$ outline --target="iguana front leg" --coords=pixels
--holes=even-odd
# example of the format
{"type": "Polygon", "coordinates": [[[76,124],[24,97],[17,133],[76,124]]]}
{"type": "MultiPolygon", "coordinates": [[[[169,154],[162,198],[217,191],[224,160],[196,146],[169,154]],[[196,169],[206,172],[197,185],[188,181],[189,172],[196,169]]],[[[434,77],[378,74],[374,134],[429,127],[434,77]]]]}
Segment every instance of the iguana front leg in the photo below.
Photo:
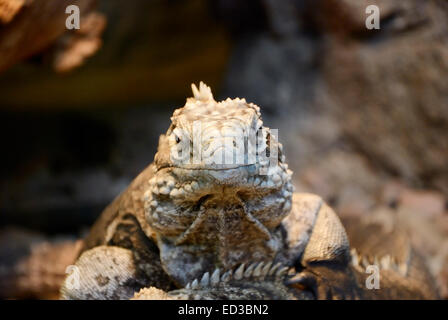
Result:
{"type": "Polygon", "coordinates": [[[98,246],[86,251],[79,257],[70,274],[64,281],[61,291],[61,299],[129,299],[143,287],[156,286],[164,290],[169,290],[174,288],[170,279],[162,268],[157,247],[153,241],[145,235],[134,215],[129,214],[117,219],[114,232],[105,245],[98,246]]]}
{"type": "Polygon", "coordinates": [[[349,264],[351,260],[349,243],[347,235],[343,226],[336,214],[319,196],[311,194],[294,193],[291,213],[283,220],[282,225],[286,231],[287,254],[286,255],[288,263],[293,265],[301,275],[297,279],[297,283],[303,282],[307,290],[313,291],[317,299],[358,299],[363,297],[363,292],[349,264]]]}
{"type": "Polygon", "coordinates": [[[430,275],[423,262],[412,248],[406,235],[396,229],[391,232],[382,229],[372,228],[372,224],[358,223],[348,234],[335,212],[317,195],[294,193],[293,198],[293,205],[291,213],[282,223],[286,233],[287,252],[286,261],[295,266],[302,275],[302,279],[306,279],[306,284],[312,283],[314,288],[307,288],[314,291],[317,299],[436,299],[438,296],[430,275]],[[367,277],[372,273],[367,270],[367,266],[372,266],[372,270],[378,270],[379,288],[367,287],[367,277]],[[351,247],[349,239],[353,240],[355,246],[351,247]]]}
{"type": "Polygon", "coordinates": [[[66,278],[61,288],[61,299],[79,299],[83,300],[98,299],[130,299],[138,290],[151,284],[143,278],[138,276],[138,269],[135,264],[131,250],[113,246],[100,246],[84,252],[80,257],[71,270],[71,274],[66,278]]]}
{"type": "Polygon", "coordinates": [[[345,266],[350,260],[350,248],[348,238],[344,228],[339,219],[332,209],[317,195],[302,193],[294,193],[293,197],[291,213],[282,221],[282,225],[286,232],[286,237],[285,241],[287,245],[286,256],[289,262],[295,264],[299,263],[304,266],[316,263],[338,263],[345,266]]]}

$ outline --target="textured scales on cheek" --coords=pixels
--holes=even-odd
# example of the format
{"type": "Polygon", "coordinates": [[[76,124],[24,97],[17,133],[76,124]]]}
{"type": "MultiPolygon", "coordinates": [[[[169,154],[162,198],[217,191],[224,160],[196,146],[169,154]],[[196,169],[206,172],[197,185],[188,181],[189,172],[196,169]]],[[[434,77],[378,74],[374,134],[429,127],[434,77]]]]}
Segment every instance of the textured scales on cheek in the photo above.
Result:
{"type": "Polygon", "coordinates": [[[219,102],[215,101],[209,87],[201,83],[199,89],[193,85],[194,98],[188,98],[185,106],[175,111],[171,119],[172,123],[166,134],[160,138],[158,152],[155,157],[156,173],[148,182],[147,190],[143,196],[145,219],[157,234],[162,262],[166,271],[181,284],[185,285],[188,280],[211,268],[218,267],[231,268],[238,264],[250,261],[268,261],[275,257],[281,246],[278,228],[283,218],[290,212],[293,188],[291,181],[292,173],[285,162],[282,146],[269,128],[263,126],[259,107],[242,99],[229,99],[219,102]]]}

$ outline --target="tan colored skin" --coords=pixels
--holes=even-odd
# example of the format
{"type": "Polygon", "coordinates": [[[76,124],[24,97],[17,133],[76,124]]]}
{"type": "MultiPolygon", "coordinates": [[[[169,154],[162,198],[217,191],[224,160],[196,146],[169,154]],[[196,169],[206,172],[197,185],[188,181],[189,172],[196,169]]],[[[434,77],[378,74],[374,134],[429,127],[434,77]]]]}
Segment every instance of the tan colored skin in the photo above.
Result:
{"type": "MultiPolygon", "coordinates": [[[[353,262],[348,238],[344,228],[335,213],[316,195],[292,193],[291,173],[285,161],[281,144],[276,142],[268,128],[263,127],[258,107],[239,99],[216,102],[207,86],[201,83],[199,90],[193,85],[194,98],[188,98],[185,107],[174,111],[171,125],[166,134],[160,137],[159,147],[153,163],[138,176],[127,189],[108,206],[90,232],[83,253],[76,263],[82,280],[80,288],[71,288],[66,280],[61,291],[61,297],[67,299],[127,299],[144,287],[154,287],[159,290],[149,290],[159,297],[160,289],[165,292],[186,286],[195,279],[216,269],[231,270],[242,264],[278,262],[292,270],[296,277],[287,287],[277,278],[258,281],[249,291],[256,295],[265,286],[270,288],[273,298],[287,298],[284,289],[296,291],[297,297],[332,298],[400,298],[400,291],[408,298],[431,298],[437,295],[425,286],[402,289],[394,284],[394,275],[403,283],[407,283],[409,259],[405,258],[397,263],[406,269],[406,273],[394,273],[389,284],[395,290],[393,295],[386,291],[368,292],[361,273],[353,262]],[[278,149],[277,157],[258,157],[254,163],[222,165],[213,161],[222,149],[239,154],[238,144],[248,132],[255,132],[264,131],[259,142],[262,152],[269,146],[271,155],[278,149]],[[186,163],[171,155],[187,139],[196,139],[193,123],[199,119],[206,133],[193,148],[192,153],[199,150],[205,155],[199,163],[186,163]],[[267,168],[267,175],[261,173],[267,168]]],[[[229,298],[249,299],[237,288],[248,287],[248,280],[228,283],[229,298]]],[[[227,289],[202,291],[191,296],[186,287],[185,296],[198,298],[224,295],[227,289]]],[[[261,298],[270,298],[262,294],[261,298]]]]}

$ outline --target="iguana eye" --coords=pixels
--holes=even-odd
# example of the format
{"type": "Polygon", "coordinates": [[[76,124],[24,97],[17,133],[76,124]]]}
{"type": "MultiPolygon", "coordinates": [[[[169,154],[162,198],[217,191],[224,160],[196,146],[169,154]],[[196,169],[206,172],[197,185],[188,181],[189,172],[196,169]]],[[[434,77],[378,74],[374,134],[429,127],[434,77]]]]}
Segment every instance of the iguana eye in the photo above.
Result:
{"type": "Polygon", "coordinates": [[[174,139],[177,144],[181,142],[181,137],[185,136],[185,134],[182,130],[178,128],[174,128],[172,132],[172,134],[174,137],[174,139]]]}

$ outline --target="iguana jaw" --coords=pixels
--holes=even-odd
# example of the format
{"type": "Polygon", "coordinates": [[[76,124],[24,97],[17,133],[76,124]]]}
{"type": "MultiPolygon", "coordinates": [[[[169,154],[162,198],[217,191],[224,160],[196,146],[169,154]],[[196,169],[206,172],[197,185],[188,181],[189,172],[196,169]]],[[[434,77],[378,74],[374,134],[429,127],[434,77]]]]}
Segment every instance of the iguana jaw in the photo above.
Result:
{"type": "Polygon", "coordinates": [[[271,176],[262,176],[255,173],[253,166],[244,166],[233,169],[221,170],[205,170],[170,167],[159,170],[149,182],[149,186],[144,198],[146,220],[157,233],[170,239],[177,244],[204,244],[224,246],[228,243],[214,243],[221,241],[231,234],[235,234],[240,230],[245,235],[270,241],[270,231],[279,225],[284,216],[289,212],[291,204],[292,186],[290,180],[290,174],[282,165],[272,170],[272,174],[281,177],[274,183],[271,176]],[[251,235],[250,229],[257,233],[251,235]]]}

